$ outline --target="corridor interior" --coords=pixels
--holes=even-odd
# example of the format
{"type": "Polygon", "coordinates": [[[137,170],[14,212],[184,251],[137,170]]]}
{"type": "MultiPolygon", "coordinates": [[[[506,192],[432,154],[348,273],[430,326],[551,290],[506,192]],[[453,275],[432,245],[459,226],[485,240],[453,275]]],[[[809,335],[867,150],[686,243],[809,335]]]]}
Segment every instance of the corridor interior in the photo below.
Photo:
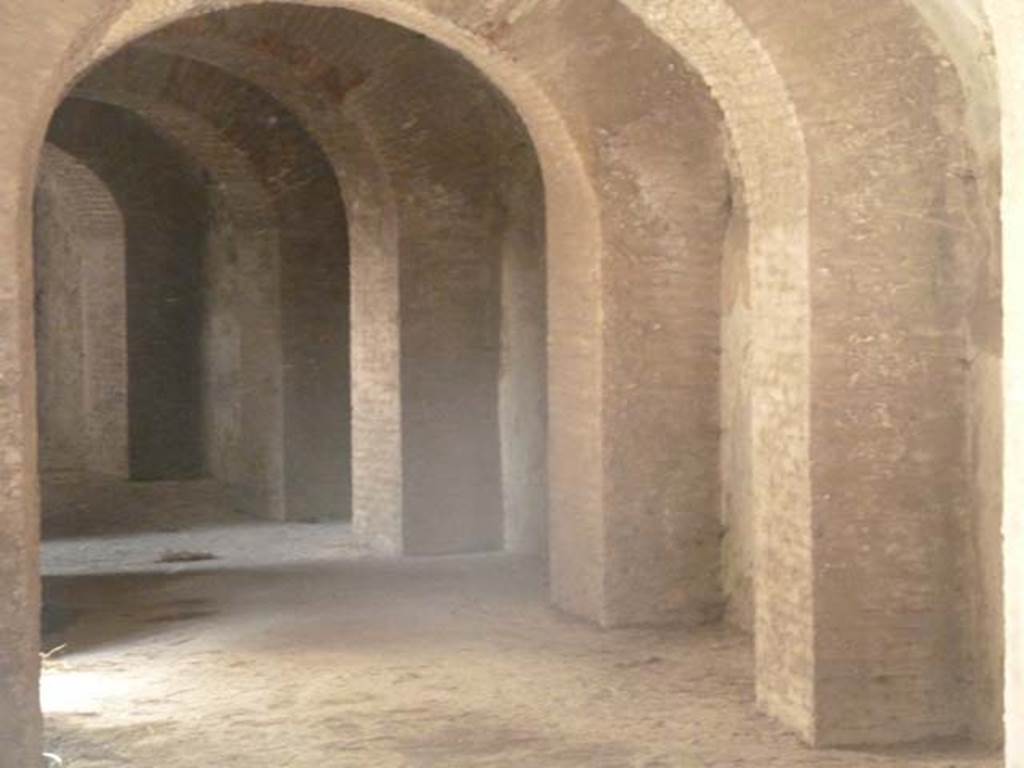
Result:
{"type": "MultiPolygon", "coordinates": [[[[563,195],[576,159],[537,139],[507,95],[467,59],[420,33],[348,9],[270,2],[188,15],[111,51],[74,82],[49,123],[34,195],[35,337],[43,582],[41,691],[46,749],[70,768],[392,767],[683,768],[703,767],[992,768],[1003,765],[987,677],[997,657],[962,655],[962,637],[906,642],[912,660],[881,671],[871,685],[940,670],[907,695],[926,715],[884,746],[813,750],[757,705],[754,451],[771,452],[753,439],[754,334],[748,249],[783,229],[753,228],[735,148],[712,93],[670,47],[614,2],[592,17],[578,1],[560,4],[580,23],[579,62],[562,96],[597,126],[586,144],[603,207],[597,224],[563,195]],[[593,268],[592,230],[617,254],[593,268]]],[[[946,604],[976,574],[958,559],[973,523],[944,517],[953,471],[907,517],[937,563],[908,594],[923,605],[921,627],[974,625],[946,604]]],[[[963,405],[962,329],[952,321],[927,334],[931,361],[914,374],[963,405]]],[[[961,285],[960,261],[917,282],[940,304],[961,285]]],[[[961,414],[918,425],[925,442],[961,414]]],[[[971,602],[984,633],[998,607],[971,602]]],[[[893,455],[915,468],[931,459],[922,449],[893,455]]],[[[857,740],[859,709],[835,740],[857,740]]],[[[544,55],[545,37],[525,35],[533,55],[544,55]]],[[[798,323],[773,325],[781,339],[798,323]]],[[[868,642],[879,659],[892,647],[868,642]]]]}

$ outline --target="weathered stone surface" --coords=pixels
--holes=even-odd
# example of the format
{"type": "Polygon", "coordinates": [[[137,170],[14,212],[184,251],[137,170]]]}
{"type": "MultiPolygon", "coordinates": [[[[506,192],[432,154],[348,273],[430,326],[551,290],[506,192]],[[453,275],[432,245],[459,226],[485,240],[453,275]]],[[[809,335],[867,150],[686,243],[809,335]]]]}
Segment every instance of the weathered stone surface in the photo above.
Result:
{"type": "Polygon", "coordinates": [[[36,331],[41,471],[89,471],[124,477],[129,473],[125,272],[125,225],[119,207],[104,183],[84,165],[52,145],[47,145],[42,156],[34,208],[34,262],[36,287],[36,331]]]}
{"type": "Polygon", "coordinates": [[[201,395],[199,384],[200,305],[200,253],[205,231],[205,197],[196,166],[189,164],[183,153],[131,112],[73,98],[64,103],[51,124],[47,140],[87,165],[106,183],[125,216],[126,337],[130,473],[136,479],[165,479],[194,476],[202,471],[201,442],[201,395]]]}
{"type": "MultiPolygon", "coordinates": [[[[205,0],[67,0],[3,8],[0,23],[0,305],[5,307],[3,415],[7,498],[0,520],[0,576],[15,587],[0,612],[0,766],[24,764],[37,750],[34,560],[36,553],[30,203],[39,145],[63,90],[101,56],[135,44],[79,83],[79,94],[138,114],[187,155],[192,189],[165,203],[121,199],[131,254],[133,209],[192,208],[202,236],[171,239],[189,264],[205,249],[207,271],[187,286],[188,301],[161,316],[182,332],[149,338],[207,363],[196,381],[231,408],[178,398],[181,435],[194,417],[202,461],[266,504],[264,514],[315,517],[352,499],[357,530],[377,551],[429,553],[549,547],[552,596],[561,608],[607,625],[706,621],[724,614],[756,634],[759,703],[815,744],[889,743],[970,731],[984,741],[999,741],[1002,611],[999,524],[1002,517],[999,154],[988,30],[974,0],[800,0],[781,5],[755,0],[520,1],[338,0],[337,9],[205,0]],[[244,250],[242,288],[231,263],[244,250]],[[351,447],[346,428],[351,364],[351,447]],[[217,309],[195,324],[203,301],[217,309]]],[[[1014,513],[1014,313],[1007,314],[1007,653],[1010,761],[1019,760],[1018,539],[1014,513]]],[[[1004,119],[1006,253],[1015,243],[1017,103],[1023,101],[1013,55],[997,49],[1004,119]]],[[[1010,49],[1021,20],[1011,1],[987,0],[999,48],[1010,49]]],[[[70,101],[62,110],[111,111],[70,101]]]]}
{"type": "Polygon", "coordinates": [[[1018,299],[1024,291],[1024,274],[1019,256],[1024,250],[1024,51],[1018,43],[1024,27],[1024,6],[1012,0],[984,0],[995,39],[1002,110],[1003,170],[1003,258],[1006,359],[1004,373],[1006,405],[1004,455],[1005,496],[1004,546],[1006,615],[1005,633],[1006,647],[1006,759],[1008,768],[1024,767],[1024,512],[1024,388],[1024,314],[1018,299]]]}

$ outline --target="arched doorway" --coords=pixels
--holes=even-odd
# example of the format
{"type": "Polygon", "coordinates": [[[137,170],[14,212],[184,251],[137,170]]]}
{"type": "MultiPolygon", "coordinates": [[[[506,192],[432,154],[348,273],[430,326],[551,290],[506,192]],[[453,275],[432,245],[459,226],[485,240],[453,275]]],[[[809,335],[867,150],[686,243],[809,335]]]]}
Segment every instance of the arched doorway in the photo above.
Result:
{"type": "MultiPolygon", "coordinates": [[[[609,343],[615,334],[603,324],[602,307],[607,304],[617,332],[656,323],[659,311],[670,319],[676,294],[650,291],[651,316],[632,316],[623,300],[616,315],[614,286],[643,296],[650,272],[628,270],[628,258],[659,260],[664,252],[650,245],[657,240],[660,221],[640,243],[614,239],[625,232],[615,217],[636,215],[623,204],[635,194],[628,184],[629,174],[652,160],[636,150],[656,127],[647,124],[623,140],[587,145],[587,163],[592,149],[599,148],[609,177],[619,172],[618,187],[599,222],[576,139],[566,140],[572,109],[554,109],[549,96],[530,82],[537,76],[500,58],[489,62],[487,46],[468,41],[456,26],[395,7],[393,16],[465,52],[501,84],[526,119],[544,166],[547,198],[559,201],[548,208],[549,243],[560,258],[549,265],[549,294],[559,296],[559,307],[551,310],[550,355],[559,361],[552,375],[552,472],[554,590],[559,603],[606,623],[675,619],[683,609],[697,616],[713,615],[717,607],[713,580],[706,577],[719,557],[713,538],[718,508],[686,510],[677,497],[653,498],[652,507],[664,506],[669,513],[639,527],[636,535],[621,535],[630,528],[632,514],[617,513],[615,499],[631,499],[633,474],[622,467],[613,483],[604,479],[615,474],[609,457],[630,458],[628,453],[613,454],[603,444],[618,416],[624,417],[633,406],[628,385],[653,337],[634,349],[627,343],[609,343]],[[679,589],[680,580],[692,575],[702,587],[679,589]],[[639,612],[631,596],[646,593],[639,612]],[[597,244],[606,235],[609,243],[597,244]]],[[[397,510],[402,538],[395,538],[395,526],[384,532],[383,547],[405,546],[404,517],[410,497],[404,484],[407,468],[392,453],[374,467],[383,469],[388,481],[382,485],[385,509],[397,510]],[[396,485],[393,469],[397,463],[403,483],[396,485]]],[[[672,409],[655,396],[642,403],[646,428],[678,427],[672,409]]],[[[723,176],[712,151],[710,197],[720,205],[725,198],[723,176]]],[[[124,41],[164,20],[144,16],[114,28],[114,33],[131,30],[124,41]]],[[[698,451],[687,470],[699,477],[702,462],[716,463],[716,452],[698,451]]],[[[656,195],[653,210],[679,202],[670,195],[656,195]]],[[[687,287],[716,303],[717,291],[687,287]]],[[[373,336],[377,348],[388,348],[394,338],[373,336]]],[[[294,63],[302,63],[302,53],[277,51],[294,63]]],[[[647,33],[635,18],[627,29],[639,36],[647,33]]],[[[716,315],[698,315],[702,325],[717,326],[716,315]]],[[[598,112],[599,107],[576,95],[579,107],[598,112]]],[[[670,455],[677,448],[667,439],[659,447],[670,455]]],[[[693,335],[694,349],[705,344],[707,336],[693,335]]],[[[641,428],[634,437],[640,445],[649,437],[641,428]]],[[[500,37],[500,30],[483,30],[485,37],[500,37]]],[[[381,368],[394,372],[394,355],[381,368]]],[[[672,372],[668,368],[650,372],[657,378],[672,372]]],[[[690,416],[700,421],[707,414],[691,410],[690,416]]],[[[664,147],[667,157],[677,148],[669,143],[664,147]]],[[[649,457],[638,453],[633,458],[643,464],[649,457]]],[[[393,400],[385,414],[394,419],[393,400]]],[[[703,92],[702,108],[712,102],[703,92]]],[[[706,486],[700,490],[705,496],[714,491],[706,486]]],[[[400,411],[403,429],[408,413],[400,411]]],[[[615,59],[605,51],[604,63],[615,59]]],[[[711,218],[720,223],[722,211],[711,218]]],[[[713,347],[706,357],[716,359],[713,347]]]]}

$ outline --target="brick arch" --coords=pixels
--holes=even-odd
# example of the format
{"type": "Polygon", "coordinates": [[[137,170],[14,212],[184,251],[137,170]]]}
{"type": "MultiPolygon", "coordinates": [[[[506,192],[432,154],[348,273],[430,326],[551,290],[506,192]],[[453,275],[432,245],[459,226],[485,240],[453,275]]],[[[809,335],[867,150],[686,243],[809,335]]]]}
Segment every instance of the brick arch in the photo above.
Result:
{"type": "MultiPolygon", "coordinates": [[[[600,391],[601,371],[599,326],[601,229],[596,198],[574,141],[568,134],[564,117],[531,77],[517,66],[494,55],[493,45],[478,33],[445,16],[412,3],[356,2],[305,3],[313,6],[345,8],[385,20],[420,33],[458,52],[483,72],[512,103],[526,123],[542,163],[547,199],[557,199],[563,204],[547,207],[549,295],[556,291],[578,296],[579,305],[561,313],[558,307],[549,307],[549,354],[568,361],[549,375],[549,412],[582,414],[567,432],[553,427],[549,432],[550,500],[551,508],[589,508],[595,517],[594,500],[574,490],[579,440],[596,449],[600,442],[600,391]],[[567,473],[563,482],[557,478],[560,471],[567,473]],[[568,258],[555,257],[562,250],[568,258]]],[[[126,5],[106,20],[104,32],[94,28],[91,52],[68,65],[79,72],[123,45],[172,22],[214,10],[251,6],[250,2],[229,3],[184,2],[173,5],[126,5]]],[[[580,593],[592,594],[600,588],[594,583],[582,588],[573,584],[582,580],[575,567],[568,568],[565,578],[559,576],[559,557],[552,558],[556,583],[565,583],[564,604],[590,603],[594,599],[580,593]]],[[[603,549],[601,523],[574,534],[587,536],[590,551],[603,549]]],[[[585,458],[590,472],[600,465],[600,454],[596,450],[585,458]]],[[[559,526],[553,519],[552,534],[557,539],[559,526]]],[[[596,605],[577,609],[596,613],[596,605]]]]}
{"type": "MultiPolygon", "coordinates": [[[[755,474],[761,495],[755,504],[760,520],[759,569],[779,576],[759,591],[757,624],[762,703],[814,740],[890,739],[909,732],[901,718],[880,711],[851,723],[817,723],[819,713],[841,706],[859,707],[862,716],[890,676],[880,675],[867,687],[856,663],[846,677],[824,674],[835,637],[856,649],[861,615],[840,616],[828,610],[844,598],[844,582],[817,568],[838,565],[833,576],[856,564],[844,549],[886,538],[886,519],[903,520],[904,514],[887,514],[885,464],[868,462],[861,476],[879,481],[868,488],[839,484],[826,471],[843,471],[847,457],[835,454],[817,463],[813,500],[808,459],[813,425],[818,448],[829,450],[846,408],[859,406],[843,364],[857,365],[853,350],[879,338],[868,323],[845,340],[838,323],[829,339],[827,290],[847,294],[840,257],[885,268],[872,242],[880,201],[898,193],[905,176],[885,159],[892,156],[923,158],[942,138],[930,123],[927,136],[908,129],[907,100],[855,101],[858,86],[868,78],[893,86],[876,90],[878,96],[893,96],[913,82],[914,67],[929,67],[928,45],[902,3],[793,2],[770,13],[754,2],[684,2],[629,0],[628,8],[675,47],[709,85],[724,113],[751,214],[752,294],[759,334],[755,354],[755,474]],[[865,492],[875,494],[877,513],[844,540],[841,523],[866,508],[865,492]],[[868,207],[854,192],[869,166],[879,192],[868,207]],[[871,13],[890,25],[888,43],[863,31],[871,13]],[[854,152],[857,135],[881,128],[875,152],[854,152]],[[808,23],[814,24],[820,45],[812,50],[792,37],[805,36],[808,23]],[[810,356],[814,348],[818,401],[812,410],[810,356]],[[811,275],[820,293],[811,334],[811,275]],[[831,535],[836,549],[819,548],[815,533],[831,535]],[[829,398],[837,405],[831,413],[820,405],[829,398]],[[828,146],[851,150],[840,158],[828,146]]],[[[515,30],[537,7],[529,2],[462,4],[446,0],[355,0],[334,4],[377,15],[417,30],[461,52],[498,85],[524,117],[538,146],[548,183],[552,293],[572,291],[576,302],[553,308],[552,351],[562,361],[553,379],[553,510],[569,510],[586,525],[564,528],[565,537],[580,545],[580,561],[556,566],[555,593],[562,603],[593,617],[603,617],[603,573],[578,575],[583,563],[604,557],[611,541],[602,510],[604,440],[602,420],[605,340],[601,329],[604,268],[610,259],[599,212],[603,198],[587,163],[585,142],[540,51],[514,48],[515,30]]],[[[54,9],[60,23],[82,35],[55,38],[37,69],[46,87],[33,90],[31,76],[10,86],[12,112],[18,96],[36,107],[34,133],[14,142],[7,156],[23,173],[1,188],[1,202],[21,250],[10,263],[23,265],[27,229],[26,190],[45,122],[72,75],[93,60],[96,46],[112,48],[174,18],[214,7],[200,2],[110,2],[91,15],[75,8],[54,9]]],[[[902,239],[926,246],[936,241],[933,218],[900,215],[893,205],[884,218],[891,231],[913,227],[902,239]]],[[[884,407],[873,412],[874,423],[853,424],[871,445],[892,446],[884,407]]],[[[16,502],[31,507],[31,460],[12,461],[16,502]]],[[[929,693],[928,670],[912,681],[910,695],[925,703],[944,698],[929,693]]],[[[31,447],[31,427],[16,409],[5,423],[31,447]]],[[[9,558],[15,583],[28,584],[16,565],[32,562],[20,548],[9,558]]],[[[892,628],[903,614],[880,603],[862,616],[887,615],[892,628]]],[[[873,660],[902,672],[904,659],[880,655],[873,660]]],[[[22,351],[32,348],[23,316],[18,340],[22,351]]],[[[929,499],[927,472],[914,494],[929,499]]],[[[918,539],[928,539],[928,522],[917,520],[918,539]]],[[[936,724],[918,721],[909,730],[922,734],[936,724]]],[[[926,639],[901,645],[904,650],[929,647],[926,639]]],[[[881,391],[915,395],[914,385],[881,391]]],[[[11,286],[12,307],[25,282],[11,286]]],[[[1006,9],[990,0],[994,20],[1006,9]]],[[[1005,30],[1015,29],[1016,16],[1008,15],[1005,30]]],[[[885,695],[900,711],[901,696],[885,695]]],[[[948,88],[948,76],[928,81],[948,88]]],[[[941,583],[925,573],[920,584],[941,583]]],[[[942,191],[932,180],[925,192],[942,191]]]]}
{"type": "MultiPolygon", "coordinates": [[[[600,330],[602,227],[590,172],[584,168],[563,107],[548,94],[554,87],[538,69],[541,62],[510,58],[500,49],[507,30],[493,23],[487,10],[439,11],[419,3],[348,2],[314,4],[356,10],[421,32],[462,54],[504,92],[525,121],[541,158],[548,198],[549,295],[575,295],[572,307],[551,306],[550,358],[564,361],[550,371],[551,413],[574,421],[550,430],[551,509],[587,510],[588,524],[565,526],[557,513],[551,518],[555,549],[568,550],[585,540],[584,550],[604,560],[611,535],[590,489],[602,487],[600,476],[602,460],[602,334],[600,330]],[[588,446],[581,461],[578,446],[588,446]]],[[[777,254],[785,248],[800,252],[803,235],[802,157],[790,154],[800,140],[777,142],[768,156],[758,155],[763,134],[755,116],[742,125],[729,127],[744,170],[787,184],[785,195],[765,196],[752,184],[755,211],[768,204],[778,216],[757,216],[753,234],[763,253],[777,254]]],[[[762,301],[758,305],[786,315],[780,323],[776,314],[764,322],[772,331],[796,336],[763,345],[771,351],[762,368],[767,371],[780,353],[787,358],[776,370],[795,371],[793,381],[764,383],[780,396],[760,400],[776,411],[765,416],[763,434],[776,436],[784,428],[798,465],[806,465],[800,424],[806,408],[800,388],[807,367],[796,364],[806,354],[798,301],[762,301]]],[[[714,60],[741,82],[741,74],[751,62],[763,69],[766,59],[725,5],[715,4],[705,13],[704,24],[684,29],[678,34],[705,53],[702,62],[688,58],[692,52],[673,38],[669,41],[703,77],[703,63],[714,60]],[[723,50],[715,59],[715,40],[723,50]],[[735,57],[737,48],[747,56],[735,57]]],[[[172,8],[135,6],[112,25],[99,50],[107,51],[178,18],[202,13],[209,8],[202,3],[180,3],[172,8]]],[[[558,557],[553,559],[555,599],[574,610],[603,618],[604,587],[574,563],[565,567],[558,557]]],[[[787,271],[782,276],[777,261],[765,271],[790,295],[800,292],[800,261],[785,257],[787,271]]],[[[806,496],[799,482],[771,482],[791,508],[793,495],[806,496]]],[[[727,115],[762,115],[743,96],[727,115]]],[[[786,118],[778,123],[780,132],[793,134],[794,125],[784,103],[771,106],[786,118]]],[[[762,451],[777,467],[763,470],[778,479],[781,455],[772,448],[762,451]]],[[[769,93],[784,94],[770,68],[758,75],[773,83],[769,93]]],[[[739,85],[715,95],[732,99],[741,91],[739,85]]],[[[657,23],[657,14],[644,8],[645,23],[657,23]]]]}
{"type": "Polygon", "coordinates": [[[193,113],[244,155],[274,206],[280,262],[283,374],[283,417],[285,506],[289,519],[308,519],[328,508],[347,517],[351,498],[347,458],[349,454],[347,387],[336,382],[348,382],[347,258],[348,254],[347,223],[339,187],[325,156],[294,115],[262,91],[203,64],[150,51],[125,50],[80,82],[82,88],[93,93],[136,94],[138,102],[159,100],[193,113]],[[247,125],[259,125],[275,120],[273,138],[247,130],[247,125]],[[336,290],[345,299],[336,305],[325,298],[336,290]],[[329,399],[317,393],[334,390],[345,392],[329,399]],[[314,264],[316,279],[302,276],[314,264]],[[272,140],[281,151],[275,155],[272,140]]]}
{"type": "Polygon", "coordinates": [[[48,369],[44,366],[48,351],[39,349],[40,388],[44,401],[40,409],[40,440],[49,439],[50,445],[40,445],[44,472],[48,461],[70,461],[72,470],[128,476],[127,363],[125,313],[124,279],[126,245],[124,219],[119,205],[105,183],[84,163],[50,143],[44,148],[37,187],[37,204],[50,208],[50,214],[70,232],[65,253],[39,252],[41,232],[37,229],[35,269],[49,272],[59,280],[62,272],[72,274],[79,285],[72,306],[60,306],[62,296],[49,297],[37,290],[36,331],[49,339],[41,345],[59,345],[52,352],[61,356],[62,337],[69,331],[75,353],[48,369]],[[46,429],[62,413],[67,433],[46,429]],[[70,325],[60,329],[56,315],[71,313],[70,325]],[[70,450],[73,456],[53,456],[53,448],[65,454],[70,450]],[[52,394],[47,403],[45,392],[52,394]]]}
{"type": "Polygon", "coordinates": [[[793,541],[808,541],[811,529],[810,435],[811,357],[809,162],[802,125],[784,80],[766,49],[729,3],[681,3],[676,0],[623,0],[655,33],[664,37],[703,75],[725,116],[747,217],[747,252],[752,319],[748,334],[752,344],[749,392],[751,415],[749,443],[751,506],[747,511],[754,529],[754,629],[758,669],[758,697],[761,707],[803,730],[801,709],[813,710],[813,690],[809,687],[795,693],[790,681],[807,678],[811,660],[791,641],[795,626],[810,627],[813,615],[812,568],[808,549],[793,546],[793,541]],[[774,577],[781,572],[789,575],[785,583],[774,577]]]}
{"type": "Polygon", "coordinates": [[[126,238],[126,327],[128,358],[128,415],[130,470],[132,479],[193,477],[202,470],[200,392],[198,375],[200,336],[198,321],[200,263],[199,252],[205,233],[206,196],[199,170],[176,145],[139,117],[126,110],[85,100],[69,99],[61,104],[46,139],[81,160],[106,182],[124,214],[126,238]],[[163,398],[157,393],[174,393],[163,398]]]}
{"type": "Polygon", "coordinates": [[[359,540],[375,551],[392,552],[401,551],[401,473],[400,412],[392,392],[398,388],[400,358],[397,323],[399,298],[396,290],[384,291],[384,286],[395,286],[399,267],[399,227],[396,194],[383,161],[374,130],[359,107],[336,108],[330,101],[307,98],[307,86],[275,57],[215,35],[180,34],[175,24],[136,42],[146,49],[200,61],[259,87],[295,115],[324,153],[338,179],[348,222],[350,272],[352,383],[352,495],[353,520],[359,540]]]}
{"type": "MultiPolygon", "coordinates": [[[[230,16],[216,13],[172,24],[132,43],[136,49],[198,60],[259,86],[295,113],[328,156],[341,183],[350,218],[353,312],[353,462],[355,523],[361,539],[373,549],[392,552],[444,545],[443,540],[431,543],[413,529],[429,495],[408,459],[416,443],[400,438],[403,414],[437,395],[417,394],[407,375],[423,366],[407,363],[405,382],[400,375],[400,355],[425,346],[413,336],[398,306],[415,298],[417,252],[442,265],[456,259],[439,252],[439,233],[428,222],[443,219],[445,206],[457,205],[463,213],[451,215],[456,226],[445,235],[467,258],[467,245],[485,253],[492,240],[491,202],[524,187],[518,206],[506,205],[503,224],[511,236],[525,228],[541,196],[530,178],[517,179],[520,167],[530,168],[530,156],[508,160],[519,139],[520,127],[494,127],[509,115],[477,74],[448,52],[401,29],[362,15],[330,12],[298,13],[295,5],[272,4],[240,9],[230,16]],[[461,116],[434,117],[432,94],[442,97],[445,89],[465,93],[461,116]],[[459,195],[454,177],[464,170],[476,179],[473,193],[459,195]],[[435,189],[420,189],[405,176],[428,177],[435,189]],[[391,104],[381,102],[395,88],[406,90],[391,104]],[[403,505],[405,487],[418,504],[403,505]],[[403,55],[388,60],[386,50],[399,49],[403,55]],[[437,77],[423,78],[422,73],[437,70],[437,77]],[[453,171],[440,166],[456,159],[453,171]],[[268,12],[282,9],[286,12],[272,18],[268,12]],[[422,77],[416,88],[407,84],[422,77]]],[[[504,283],[490,266],[477,270],[485,280],[465,280],[466,268],[454,267],[447,304],[456,304],[459,296],[476,303],[489,284],[504,283]]],[[[516,535],[524,504],[506,504],[506,547],[542,549],[540,515],[530,514],[533,537],[516,535]]],[[[466,408],[480,398],[463,399],[463,437],[489,431],[490,414],[466,408]]],[[[524,482],[523,473],[505,472],[502,490],[542,486],[524,482]]],[[[521,415],[528,404],[517,402],[514,393],[500,402],[500,414],[521,415]]],[[[494,495],[473,506],[488,517],[498,518],[494,495]]],[[[535,463],[543,466],[540,428],[531,447],[535,463]]],[[[516,343],[516,335],[503,329],[502,355],[516,343]]],[[[459,377],[463,385],[487,377],[476,371],[459,377]]],[[[463,525],[464,533],[448,537],[473,541],[472,525],[463,525]]],[[[491,467],[483,467],[463,474],[483,477],[491,467]]],[[[500,519],[487,537],[501,536],[500,519]]],[[[507,360],[495,369],[516,370],[507,360]]],[[[497,349],[497,337],[482,347],[497,349]]],[[[486,313],[477,326],[488,328],[486,313]]],[[[484,303],[498,305],[497,294],[484,303]]]]}
{"type": "MultiPolygon", "coordinates": [[[[602,497],[605,435],[602,414],[605,344],[602,308],[603,274],[609,254],[603,236],[600,198],[571,109],[562,103],[555,78],[545,75],[543,59],[536,50],[527,60],[502,49],[506,28],[492,23],[486,7],[457,9],[439,2],[353,0],[319,5],[345,7],[381,17],[423,33],[467,57],[501,90],[524,119],[542,162],[548,202],[549,292],[567,299],[551,307],[550,352],[560,363],[553,369],[551,384],[551,487],[555,596],[560,603],[577,612],[612,624],[603,606],[605,585],[600,571],[585,573],[588,555],[602,562],[613,539],[605,524],[602,497]],[[579,556],[566,556],[567,549],[579,549],[579,556]]],[[[705,6],[730,23],[679,31],[681,37],[706,49],[706,58],[728,74],[711,77],[699,60],[687,59],[713,91],[722,108],[750,196],[747,201],[753,211],[782,209],[779,199],[795,203],[775,216],[759,215],[753,226],[752,251],[761,254],[766,299],[780,290],[780,302],[757,301],[761,313],[778,306],[784,319],[773,327],[772,345],[764,344],[759,371],[778,360],[791,375],[761,382],[763,394],[762,435],[777,425],[788,448],[761,467],[772,495],[802,505],[805,493],[800,482],[806,462],[806,346],[802,331],[807,309],[800,300],[806,273],[806,221],[805,168],[798,128],[788,117],[778,125],[787,139],[764,148],[758,118],[766,107],[754,88],[737,95],[753,60],[759,76],[778,87],[778,79],[762,57],[732,58],[737,46],[758,53],[756,45],[725,4],[705,6]],[[792,471],[796,463],[796,488],[779,473],[792,471]],[[768,195],[777,183],[785,188],[785,195],[768,195]],[[714,85],[733,79],[737,90],[714,85]]],[[[96,59],[96,50],[110,51],[144,33],[183,16],[215,7],[198,3],[139,3],[108,7],[105,13],[88,21],[69,15],[66,21],[84,31],[79,40],[59,51],[58,77],[38,101],[44,123],[64,86],[96,59]]],[[[684,59],[693,53],[673,38],[671,44],[684,59]]],[[[692,4],[681,4],[673,13],[686,17],[692,4]]],[[[653,26],[658,15],[640,16],[653,26]]],[[[785,95],[785,88],[774,87],[767,92],[785,95]]],[[[771,106],[767,117],[778,115],[778,105],[771,106]]],[[[241,4],[216,3],[217,10],[241,4]]],[[[23,501],[31,507],[31,493],[23,501]]]]}
{"type": "MultiPolygon", "coordinates": [[[[110,81],[80,86],[75,95],[133,111],[182,148],[210,175],[212,197],[216,199],[233,241],[241,258],[239,268],[255,280],[248,290],[226,298],[239,319],[240,328],[233,374],[241,380],[241,424],[235,425],[241,443],[226,447],[213,433],[215,420],[229,416],[216,412],[210,398],[205,398],[207,433],[204,437],[208,468],[231,488],[239,506],[255,516],[276,519],[286,519],[282,448],[283,412],[280,396],[282,370],[280,329],[275,325],[280,312],[279,279],[281,248],[276,204],[242,149],[228,142],[199,115],[169,101],[157,102],[110,81]],[[233,460],[218,455],[234,450],[238,454],[233,460]]],[[[209,337],[213,330],[207,327],[203,335],[209,337]]],[[[215,279],[210,290],[217,290],[215,279]]]]}

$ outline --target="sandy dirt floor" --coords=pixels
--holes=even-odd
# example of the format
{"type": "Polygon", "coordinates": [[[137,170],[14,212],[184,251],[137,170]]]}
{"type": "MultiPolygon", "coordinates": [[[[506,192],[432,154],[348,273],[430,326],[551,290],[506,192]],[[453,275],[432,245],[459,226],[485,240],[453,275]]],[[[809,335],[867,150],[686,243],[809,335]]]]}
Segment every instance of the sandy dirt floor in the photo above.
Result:
{"type": "Polygon", "coordinates": [[[150,530],[139,544],[123,531],[117,538],[134,564],[123,569],[98,540],[63,538],[47,544],[46,596],[55,619],[46,646],[67,645],[46,662],[42,686],[48,746],[72,768],[337,768],[358,767],[695,768],[699,766],[891,768],[996,768],[1000,759],[946,745],[891,753],[811,752],[754,710],[751,649],[749,638],[725,629],[604,632],[559,614],[546,605],[543,563],[504,556],[388,561],[359,557],[340,526],[306,526],[282,547],[282,527],[222,521],[189,534],[188,548],[207,551],[217,559],[185,563],[156,563],[181,532],[150,530]],[[300,562],[306,535],[313,561],[300,562]],[[245,546],[230,543],[232,529],[245,546]]]}

